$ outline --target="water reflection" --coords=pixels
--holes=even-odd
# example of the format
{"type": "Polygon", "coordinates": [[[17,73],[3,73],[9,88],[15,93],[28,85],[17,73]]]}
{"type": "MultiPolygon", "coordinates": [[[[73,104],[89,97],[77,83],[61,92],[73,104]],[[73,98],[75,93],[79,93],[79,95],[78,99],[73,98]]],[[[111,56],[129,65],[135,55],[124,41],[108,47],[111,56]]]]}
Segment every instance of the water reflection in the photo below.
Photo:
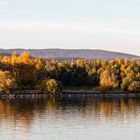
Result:
{"type": "Polygon", "coordinates": [[[45,112],[48,107],[48,110],[53,110],[53,108],[56,108],[56,103],[55,98],[52,98],[48,99],[9,99],[11,100],[4,99],[6,100],[2,99],[0,101],[0,128],[2,124],[3,123],[11,123],[13,127],[16,126],[17,123],[21,123],[21,126],[28,131],[32,123],[35,118],[40,116],[41,114],[45,113],[45,112]]]}
{"type": "Polygon", "coordinates": [[[67,108],[72,109],[72,111],[75,107],[77,112],[79,117],[82,115],[88,116],[88,118],[93,118],[99,121],[105,120],[116,119],[121,119],[122,121],[126,119],[132,118],[137,116],[137,114],[140,115],[139,113],[140,109],[140,98],[97,98],[91,97],[93,98],[88,98],[82,97],[84,98],[62,98],[59,102],[59,106],[63,107],[63,110],[67,110],[67,108]]]}
{"type": "Polygon", "coordinates": [[[29,133],[34,131],[39,133],[42,131],[41,128],[42,127],[46,128],[43,130],[47,133],[47,129],[54,127],[60,128],[62,127],[67,128],[67,124],[70,128],[71,123],[72,124],[79,127],[83,126],[83,130],[85,126],[93,127],[93,124],[100,125],[105,122],[113,120],[117,124],[124,124],[126,121],[130,123],[134,121],[138,117],[140,116],[140,98],[104,98],[82,97],[72,98],[64,97],[56,98],[34,99],[15,99],[17,100],[12,99],[8,100],[0,99],[0,128],[5,135],[9,131],[11,136],[19,130],[23,134],[29,133]]]}

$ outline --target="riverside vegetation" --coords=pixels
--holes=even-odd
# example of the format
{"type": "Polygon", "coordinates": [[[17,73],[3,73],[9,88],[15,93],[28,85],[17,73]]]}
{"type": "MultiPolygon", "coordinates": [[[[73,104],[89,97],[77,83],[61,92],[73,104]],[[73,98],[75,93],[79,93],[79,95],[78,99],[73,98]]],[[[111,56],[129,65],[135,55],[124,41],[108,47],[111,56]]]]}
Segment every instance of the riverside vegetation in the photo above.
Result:
{"type": "Polygon", "coordinates": [[[34,90],[40,90],[44,93],[54,94],[61,93],[62,88],[71,87],[71,88],[76,87],[82,88],[85,87],[91,89],[106,91],[111,90],[121,90],[133,92],[140,92],[140,63],[135,61],[130,60],[121,58],[117,58],[113,60],[76,60],[75,62],[65,61],[58,61],[53,59],[51,60],[46,60],[39,58],[32,58],[29,52],[23,52],[20,56],[13,52],[12,56],[0,56],[0,93],[9,93],[13,90],[34,90]]]}

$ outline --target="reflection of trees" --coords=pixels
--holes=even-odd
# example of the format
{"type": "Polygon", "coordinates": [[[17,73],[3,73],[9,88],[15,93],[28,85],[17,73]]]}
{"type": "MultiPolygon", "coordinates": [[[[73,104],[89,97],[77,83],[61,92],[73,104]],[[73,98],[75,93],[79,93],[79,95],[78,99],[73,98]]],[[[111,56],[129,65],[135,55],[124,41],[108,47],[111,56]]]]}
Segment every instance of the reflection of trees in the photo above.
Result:
{"type": "Polygon", "coordinates": [[[84,97],[80,99],[75,97],[67,98],[64,97],[60,103],[60,104],[63,108],[63,110],[67,109],[68,108],[74,108],[76,107],[78,111],[79,116],[85,117],[84,116],[88,115],[88,118],[103,119],[107,119],[111,118],[115,119],[121,119],[125,120],[127,116],[127,118],[129,118],[134,116],[138,114],[136,113],[139,113],[140,103],[140,99],[132,98],[96,98],[84,97]]]}
{"type": "Polygon", "coordinates": [[[111,119],[109,118],[118,119],[123,119],[125,120],[127,115],[127,118],[132,118],[139,113],[140,104],[139,99],[131,98],[130,99],[126,98],[121,98],[116,99],[112,98],[109,99],[105,98],[100,98],[80,97],[68,98],[62,97],[64,98],[60,98],[30,99],[21,99],[13,100],[15,99],[7,100],[0,100],[0,126],[1,128],[3,122],[9,125],[8,123],[10,122],[12,127],[17,127],[15,126],[19,124],[24,127],[23,128],[24,131],[29,131],[32,124],[34,120],[41,119],[45,122],[44,117],[45,115],[46,120],[55,123],[53,124],[58,123],[58,118],[66,120],[71,118],[70,117],[76,117],[79,121],[83,118],[86,118],[85,122],[89,120],[86,120],[89,119],[99,121],[99,119],[111,119]]]}
{"type": "Polygon", "coordinates": [[[46,98],[44,99],[28,99],[22,100],[24,99],[13,100],[15,99],[7,100],[0,100],[0,127],[3,122],[6,123],[11,122],[11,125],[14,127],[18,123],[22,124],[24,130],[28,131],[30,129],[30,125],[31,125],[33,120],[35,120],[38,116],[40,117],[42,113],[45,113],[45,110],[51,111],[54,107],[55,109],[56,103],[55,98],[46,99],[46,98]],[[11,121],[8,121],[9,120],[11,121]]]}
{"type": "Polygon", "coordinates": [[[96,102],[97,106],[97,109],[102,117],[103,118],[105,118],[112,117],[125,119],[126,115],[128,117],[126,118],[131,117],[129,116],[133,114],[134,115],[140,104],[136,100],[132,99],[121,99],[115,100],[115,99],[113,100],[107,100],[101,101],[101,100],[96,102]]]}

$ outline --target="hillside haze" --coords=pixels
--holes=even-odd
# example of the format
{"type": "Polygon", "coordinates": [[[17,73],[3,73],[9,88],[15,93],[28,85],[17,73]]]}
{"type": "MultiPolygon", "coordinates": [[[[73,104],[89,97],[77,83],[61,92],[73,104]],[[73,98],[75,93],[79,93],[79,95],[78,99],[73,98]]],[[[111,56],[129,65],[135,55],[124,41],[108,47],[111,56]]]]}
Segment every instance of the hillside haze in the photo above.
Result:
{"type": "Polygon", "coordinates": [[[70,49],[0,49],[0,53],[3,55],[9,55],[13,54],[11,53],[15,51],[18,53],[16,54],[20,54],[25,51],[26,51],[30,52],[33,57],[39,57],[47,59],[48,57],[48,59],[52,58],[59,59],[67,59],[65,60],[73,58],[77,59],[75,58],[92,59],[113,59],[117,57],[126,58],[136,58],[140,57],[135,55],[129,54],[124,53],[116,52],[101,50],[97,50],[81,49],[76,49],[78,50],[72,49],[74,50],[70,49]]]}

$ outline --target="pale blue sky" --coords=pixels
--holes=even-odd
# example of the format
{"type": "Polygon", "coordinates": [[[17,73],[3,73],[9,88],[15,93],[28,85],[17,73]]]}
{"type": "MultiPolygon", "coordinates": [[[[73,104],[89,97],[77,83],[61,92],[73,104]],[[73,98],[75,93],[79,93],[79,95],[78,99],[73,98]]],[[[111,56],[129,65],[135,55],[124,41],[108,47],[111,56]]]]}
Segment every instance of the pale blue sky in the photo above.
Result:
{"type": "Polygon", "coordinates": [[[140,55],[140,0],[0,0],[0,48],[32,48],[36,49],[45,48],[59,48],[80,49],[78,48],[87,49],[103,49],[107,50],[125,52],[140,55]]]}

